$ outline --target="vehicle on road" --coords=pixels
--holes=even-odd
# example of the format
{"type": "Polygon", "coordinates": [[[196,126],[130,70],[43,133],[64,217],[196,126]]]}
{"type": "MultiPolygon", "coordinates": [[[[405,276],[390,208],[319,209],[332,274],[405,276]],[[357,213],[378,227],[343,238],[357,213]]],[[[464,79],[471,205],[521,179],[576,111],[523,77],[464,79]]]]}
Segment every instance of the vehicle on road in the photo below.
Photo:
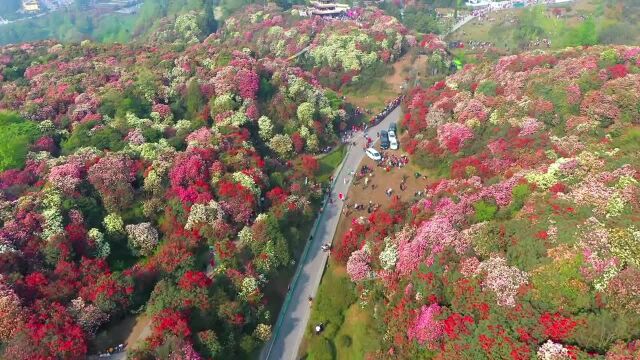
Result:
{"type": "Polygon", "coordinates": [[[373,148],[367,148],[365,152],[367,156],[368,157],[373,160],[376,161],[380,161],[382,158],[381,154],[375,149],[373,148]]]}
{"type": "Polygon", "coordinates": [[[399,143],[395,131],[390,129],[388,133],[388,135],[390,147],[391,150],[397,150],[399,147],[399,143]]]}
{"type": "Polygon", "coordinates": [[[382,130],[381,132],[380,130],[380,148],[384,150],[389,149],[390,144],[389,139],[388,133],[386,130],[382,130]]]}
{"type": "Polygon", "coordinates": [[[395,123],[391,123],[388,130],[389,132],[394,131],[392,132],[397,133],[397,124],[395,123]]]}

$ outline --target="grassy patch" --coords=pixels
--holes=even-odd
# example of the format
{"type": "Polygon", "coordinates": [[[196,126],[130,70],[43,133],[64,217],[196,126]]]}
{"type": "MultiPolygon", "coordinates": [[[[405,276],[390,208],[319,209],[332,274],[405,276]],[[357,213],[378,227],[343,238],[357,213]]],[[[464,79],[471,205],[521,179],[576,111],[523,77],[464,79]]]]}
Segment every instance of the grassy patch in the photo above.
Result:
{"type": "Polygon", "coordinates": [[[380,336],[376,331],[370,314],[367,309],[361,309],[356,302],[357,298],[354,291],[354,285],[349,279],[344,267],[332,262],[324,275],[314,303],[303,346],[306,359],[364,359],[365,353],[375,351],[379,344],[378,340],[380,336]],[[326,326],[322,334],[318,335],[313,334],[313,327],[320,322],[326,326]]]}
{"type": "Polygon", "coordinates": [[[379,348],[379,341],[380,335],[375,328],[370,314],[367,309],[363,309],[357,304],[352,304],[345,314],[345,319],[343,324],[334,340],[334,344],[336,351],[336,359],[350,359],[355,360],[364,359],[366,353],[374,351],[379,348]]]}
{"type": "Polygon", "coordinates": [[[343,144],[341,146],[319,159],[319,171],[318,178],[320,182],[327,181],[345,157],[347,149],[343,144]]]}

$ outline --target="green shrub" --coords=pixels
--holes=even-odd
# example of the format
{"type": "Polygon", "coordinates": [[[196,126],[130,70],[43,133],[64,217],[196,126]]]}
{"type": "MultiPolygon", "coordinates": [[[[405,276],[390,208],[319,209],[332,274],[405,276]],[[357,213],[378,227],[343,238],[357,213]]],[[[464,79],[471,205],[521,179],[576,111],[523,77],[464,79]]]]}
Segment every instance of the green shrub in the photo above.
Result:
{"type": "Polygon", "coordinates": [[[101,129],[92,133],[91,129],[98,124],[92,121],[76,126],[70,137],[62,143],[63,154],[68,154],[72,153],[77,149],[83,147],[95,147],[100,150],[107,149],[114,151],[118,151],[124,148],[123,134],[111,127],[104,127],[101,129]]]}
{"type": "Polygon", "coordinates": [[[554,261],[535,270],[532,275],[531,280],[534,290],[533,297],[537,307],[550,311],[560,308],[569,309],[574,312],[590,308],[593,296],[584,280],[580,270],[583,263],[581,255],[577,255],[572,257],[559,259],[554,261]]]}
{"type": "Polygon", "coordinates": [[[497,211],[497,207],[495,204],[491,204],[484,201],[479,201],[474,204],[475,214],[475,218],[477,222],[480,222],[493,220],[497,211]]]}
{"type": "Polygon", "coordinates": [[[617,340],[629,341],[640,336],[640,317],[636,314],[616,315],[606,310],[601,310],[596,312],[578,316],[576,320],[582,325],[576,327],[572,335],[569,340],[581,348],[590,351],[602,353],[606,352],[613,343],[617,340]]]}
{"type": "Polygon", "coordinates": [[[270,183],[277,186],[283,187],[284,185],[284,175],[280,172],[275,172],[270,175],[270,183]]]}
{"type": "MultiPolygon", "coordinates": [[[[523,270],[528,271],[532,270],[540,265],[542,260],[546,257],[547,251],[542,241],[531,236],[528,236],[518,240],[515,244],[507,247],[507,258],[509,263],[523,270]]],[[[525,226],[529,231],[530,229],[529,222],[523,222],[525,226]]]]}
{"type": "Polygon", "coordinates": [[[607,67],[612,66],[618,63],[620,59],[618,55],[617,50],[612,48],[613,49],[609,49],[605,50],[601,53],[600,60],[600,66],[603,67],[607,67]]]}
{"type": "Polygon", "coordinates": [[[484,257],[488,257],[494,253],[504,252],[507,247],[507,239],[499,224],[495,222],[491,222],[484,224],[474,237],[472,243],[474,251],[478,254],[484,257]]]}
{"type": "Polygon", "coordinates": [[[497,85],[495,82],[488,80],[489,81],[484,81],[477,86],[476,92],[479,93],[483,94],[487,96],[494,96],[496,95],[496,91],[497,85]]]}
{"type": "Polygon", "coordinates": [[[352,339],[350,336],[346,335],[341,335],[338,339],[339,345],[344,348],[346,348],[351,347],[352,343],[352,339]]]}
{"type": "Polygon", "coordinates": [[[245,358],[249,359],[253,353],[257,349],[259,345],[258,342],[253,336],[249,335],[244,335],[241,339],[239,345],[240,349],[243,351],[245,358]]]}

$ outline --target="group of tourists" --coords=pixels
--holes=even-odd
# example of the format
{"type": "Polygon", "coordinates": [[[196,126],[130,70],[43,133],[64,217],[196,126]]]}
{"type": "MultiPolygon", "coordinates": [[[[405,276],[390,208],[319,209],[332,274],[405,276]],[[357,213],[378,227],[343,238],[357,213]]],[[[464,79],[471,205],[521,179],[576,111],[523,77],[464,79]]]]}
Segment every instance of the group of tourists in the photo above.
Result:
{"type": "Polygon", "coordinates": [[[353,204],[346,203],[344,212],[346,216],[347,216],[351,215],[352,211],[362,211],[366,209],[367,213],[370,214],[377,210],[379,207],[380,209],[380,204],[369,201],[368,204],[354,202],[353,204]]]}
{"type": "Polygon", "coordinates": [[[408,155],[395,155],[393,154],[389,155],[386,153],[381,153],[382,159],[378,161],[377,166],[385,168],[387,172],[396,167],[401,168],[408,164],[409,160],[408,155]]]}
{"type": "Polygon", "coordinates": [[[102,358],[105,357],[109,357],[117,353],[119,353],[125,351],[125,345],[123,344],[116,345],[118,346],[108,348],[105,352],[99,354],[98,357],[102,358]]]}

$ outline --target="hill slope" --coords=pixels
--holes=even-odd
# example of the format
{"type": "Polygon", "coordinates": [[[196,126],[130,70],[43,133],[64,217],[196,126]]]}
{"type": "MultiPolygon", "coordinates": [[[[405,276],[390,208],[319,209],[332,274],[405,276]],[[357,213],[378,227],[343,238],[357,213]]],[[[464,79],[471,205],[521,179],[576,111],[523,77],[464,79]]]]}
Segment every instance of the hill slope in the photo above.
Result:
{"type": "Polygon", "coordinates": [[[405,100],[404,145],[412,154],[413,162],[427,171],[429,180],[424,198],[409,204],[397,204],[386,214],[377,212],[346,234],[336,252],[336,260],[343,261],[362,301],[372,313],[384,335],[377,356],[387,358],[484,359],[570,359],[597,358],[630,359],[639,356],[634,343],[640,336],[640,254],[637,246],[640,239],[639,215],[640,175],[640,69],[638,65],[640,48],[622,47],[570,48],[556,52],[532,52],[471,65],[430,88],[414,88],[405,100]]]}

